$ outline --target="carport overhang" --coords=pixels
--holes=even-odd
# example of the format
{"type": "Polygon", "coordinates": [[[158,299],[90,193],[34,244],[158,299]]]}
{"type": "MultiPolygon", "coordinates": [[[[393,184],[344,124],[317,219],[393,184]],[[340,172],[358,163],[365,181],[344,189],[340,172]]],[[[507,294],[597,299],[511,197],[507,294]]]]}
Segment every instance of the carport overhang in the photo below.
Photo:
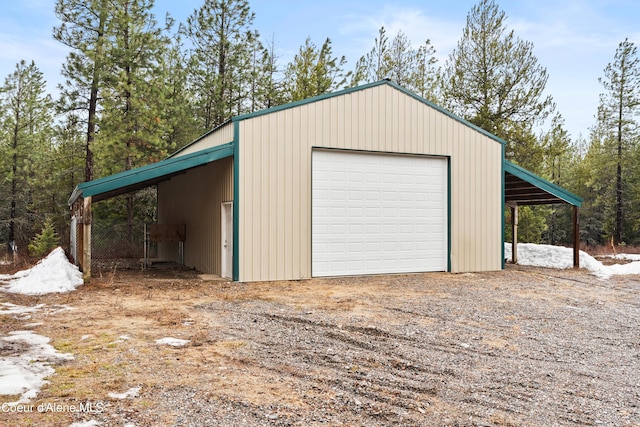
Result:
{"type": "Polygon", "coordinates": [[[70,197],[68,203],[78,224],[82,224],[82,232],[78,236],[80,251],[76,261],[82,269],[85,282],[89,282],[91,275],[91,207],[92,203],[120,195],[140,190],[170,179],[177,175],[185,173],[189,169],[201,166],[234,155],[235,143],[231,142],[225,144],[178,157],[170,157],[162,161],[77,185],[70,197]]]}
{"type": "Polygon", "coordinates": [[[583,199],[557,185],[550,182],[527,170],[504,159],[503,165],[504,175],[504,202],[511,210],[513,244],[512,249],[512,261],[517,264],[517,237],[518,215],[518,206],[540,205],[547,204],[560,204],[564,203],[573,206],[573,261],[574,267],[579,268],[579,209],[582,203],[583,199]]]}

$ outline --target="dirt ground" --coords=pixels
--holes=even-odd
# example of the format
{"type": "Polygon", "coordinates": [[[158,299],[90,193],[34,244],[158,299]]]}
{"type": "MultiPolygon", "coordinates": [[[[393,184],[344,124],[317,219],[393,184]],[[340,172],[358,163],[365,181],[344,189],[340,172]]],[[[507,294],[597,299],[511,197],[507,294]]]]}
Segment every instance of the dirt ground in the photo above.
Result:
{"type": "MultiPolygon", "coordinates": [[[[271,283],[230,283],[222,280],[202,281],[195,272],[174,269],[106,270],[72,293],[33,297],[0,293],[0,301],[29,306],[45,303],[46,307],[28,317],[0,315],[0,336],[23,328],[48,337],[59,352],[72,353],[76,359],[58,364],[33,404],[60,404],[59,411],[23,413],[0,413],[0,426],[68,426],[72,423],[94,419],[102,426],[619,426],[640,426],[640,277],[631,276],[600,280],[585,271],[565,271],[509,266],[502,272],[467,274],[425,274],[343,278],[271,283]],[[191,340],[184,348],[157,344],[155,340],[166,337],[191,340]],[[121,393],[140,386],[137,396],[121,399],[109,397],[109,393],[121,393]]],[[[17,396],[2,396],[3,402],[15,401],[17,396]]]]}

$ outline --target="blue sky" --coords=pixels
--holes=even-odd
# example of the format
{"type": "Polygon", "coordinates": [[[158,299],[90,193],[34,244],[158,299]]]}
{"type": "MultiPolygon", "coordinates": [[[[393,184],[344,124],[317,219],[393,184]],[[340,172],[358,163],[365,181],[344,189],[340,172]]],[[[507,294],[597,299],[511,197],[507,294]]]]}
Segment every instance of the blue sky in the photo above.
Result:
{"type": "MultiPolygon", "coordinates": [[[[607,64],[612,61],[617,45],[627,37],[636,44],[640,44],[640,3],[636,0],[497,0],[508,17],[507,24],[520,38],[534,43],[534,53],[549,73],[548,92],[553,96],[571,134],[575,138],[580,134],[587,136],[589,127],[593,125],[601,87],[598,80],[607,64]]],[[[391,38],[401,29],[416,46],[430,38],[441,66],[461,36],[468,12],[477,1],[467,0],[358,0],[354,1],[320,0],[307,1],[281,0],[251,0],[250,5],[256,16],[254,26],[266,39],[275,38],[281,66],[290,60],[309,35],[318,46],[329,36],[335,55],[345,55],[348,61],[347,68],[352,69],[357,59],[371,49],[379,28],[384,25],[391,38]]],[[[52,27],[58,24],[54,11],[55,0],[3,0],[0,15],[0,78],[4,80],[14,69],[16,63],[22,59],[35,61],[44,74],[52,94],[60,80],[59,71],[67,53],[66,48],[51,37],[52,27]]],[[[203,0],[156,0],[156,14],[160,21],[168,11],[177,21],[182,21],[202,4],[203,0]]]]}

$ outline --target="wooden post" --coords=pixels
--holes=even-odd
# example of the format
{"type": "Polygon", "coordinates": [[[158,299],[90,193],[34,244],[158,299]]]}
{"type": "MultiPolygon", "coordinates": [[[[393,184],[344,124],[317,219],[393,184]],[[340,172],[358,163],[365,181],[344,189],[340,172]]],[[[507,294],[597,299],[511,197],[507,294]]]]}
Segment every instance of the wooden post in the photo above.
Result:
{"type": "Polygon", "coordinates": [[[83,268],[83,234],[82,230],[83,218],[83,206],[82,199],[78,199],[80,200],[76,200],[72,206],[73,216],[76,220],[75,229],[75,234],[76,242],[74,258],[74,264],[78,266],[82,272],[83,268]]]}
{"type": "Polygon", "coordinates": [[[82,239],[83,243],[82,248],[82,267],[84,283],[89,283],[91,278],[91,227],[92,219],[91,206],[92,198],[90,196],[84,198],[83,205],[83,222],[82,239]]]}
{"type": "Polygon", "coordinates": [[[574,257],[573,260],[573,264],[574,268],[580,268],[579,252],[580,244],[579,221],[579,207],[574,205],[573,210],[573,222],[574,240],[573,249],[574,249],[573,253],[574,257]]]}
{"type": "Polygon", "coordinates": [[[512,263],[515,264],[517,263],[517,253],[518,231],[518,206],[519,205],[515,204],[511,207],[512,219],[512,263]]]}

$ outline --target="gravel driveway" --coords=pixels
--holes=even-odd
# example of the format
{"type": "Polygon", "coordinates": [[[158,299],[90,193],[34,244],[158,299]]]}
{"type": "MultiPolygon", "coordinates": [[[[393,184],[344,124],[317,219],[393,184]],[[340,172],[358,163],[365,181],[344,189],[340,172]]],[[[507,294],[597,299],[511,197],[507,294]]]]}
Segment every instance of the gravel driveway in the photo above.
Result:
{"type": "MultiPolygon", "coordinates": [[[[468,274],[426,274],[326,279],[292,282],[234,284],[222,281],[204,282],[189,272],[122,272],[79,289],[69,296],[51,297],[79,309],[59,314],[57,325],[43,326],[41,332],[80,357],[60,368],[40,398],[68,402],[102,398],[106,410],[90,417],[103,425],[254,426],[640,426],[640,283],[637,276],[617,277],[603,281],[583,271],[563,271],[510,266],[503,272],[468,274]],[[154,339],[170,336],[191,340],[187,347],[157,349],[154,339]],[[106,398],[106,392],[136,386],[141,387],[138,397],[118,400],[106,398]],[[98,345],[124,333],[129,337],[124,343],[98,345]],[[85,368],[92,363],[118,367],[108,371],[85,368]],[[62,383],[73,384],[75,391],[60,392],[62,383]],[[75,339],[91,332],[95,338],[75,339]]],[[[89,414],[70,414],[49,419],[54,425],[89,419],[89,414]]]]}

